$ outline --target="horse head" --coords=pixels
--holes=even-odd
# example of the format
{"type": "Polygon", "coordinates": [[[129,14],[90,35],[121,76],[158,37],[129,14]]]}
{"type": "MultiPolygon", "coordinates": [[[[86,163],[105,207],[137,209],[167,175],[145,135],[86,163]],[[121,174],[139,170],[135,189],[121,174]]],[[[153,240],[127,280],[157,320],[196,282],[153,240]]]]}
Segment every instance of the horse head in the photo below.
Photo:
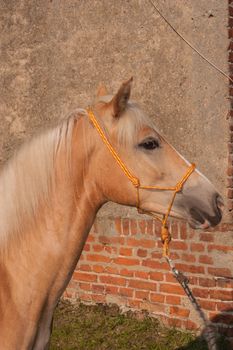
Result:
{"type": "MultiPolygon", "coordinates": [[[[171,192],[184,176],[190,166],[189,162],[176,151],[158,131],[152,121],[135,102],[130,100],[132,79],[123,84],[114,96],[107,94],[106,88],[100,87],[95,105],[93,107],[93,111],[99,122],[104,133],[119,157],[120,161],[113,157],[98,135],[98,154],[96,158],[96,168],[101,168],[101,177],[99,181],[105,199],[127,205],[139,207],[141,210],[166,215],[172,196],[171,192]],[[129,171],[129,177],[121,166],[127,165],[125,170],[129,171]],[[130,176],[139,181],[134,185],[130,176]]],[[[193,169],[181,188],[177,192],[169,212],[171,216],[188,220],[193,228],[204,228],[217,225],[222,217],[223,202],[222,198],[213,185],[199,170],[193,169]]]]}

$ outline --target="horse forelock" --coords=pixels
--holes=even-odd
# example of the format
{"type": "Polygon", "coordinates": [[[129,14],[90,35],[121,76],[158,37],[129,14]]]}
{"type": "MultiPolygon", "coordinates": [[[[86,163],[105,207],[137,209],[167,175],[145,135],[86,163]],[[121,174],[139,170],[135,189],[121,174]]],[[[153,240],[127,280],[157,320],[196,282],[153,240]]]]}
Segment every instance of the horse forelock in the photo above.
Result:
{"type": "MultiPolygon", "coordinates": [[[[24,144],[7,163],[3,168],[0,174],[0,248],[5,246],[6,242],[15,235],[20,237],[28,221],[36,222],[38,216],[38,212],[39,205],[48,204],[51,198],[55,174],[55,163],[60,152],[64,150],[67,166],[70,160],[71,144],[74,122],[85,111],[81,110],[77,110],[67,117],[58,125],[36,136],[24,144]]],[[[62,171],[66,172],[68,177],[69,165],[62,171]]]]}
{"type": "Polygon", "coordinates": [[[138,106],[135,102],[129,102],[126,110],[123,115],[119,118],[119,120],[117,124],[117,137],[119,145],[123,145],[125,146],[134,144],[138,139],[138,134],[141,128],[147,126],[153,129],[154,129],[154,126],[152,121],[138,106]]]}

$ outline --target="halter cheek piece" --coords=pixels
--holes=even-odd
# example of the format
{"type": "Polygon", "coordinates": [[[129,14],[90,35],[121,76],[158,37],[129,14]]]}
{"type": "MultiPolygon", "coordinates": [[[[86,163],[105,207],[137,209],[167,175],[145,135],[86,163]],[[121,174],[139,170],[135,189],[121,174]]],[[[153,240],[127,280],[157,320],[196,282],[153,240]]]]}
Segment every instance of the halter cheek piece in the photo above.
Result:
{"type": "Polygon", "coordinates": [[[184,175],[178,183],[173,187],[169,187],[151,186],[141,185],[139,179],[132,174],[117,153],[107,138],[104,132],[98,122],[92,110],[88,108],[87,112],[88,116],[101,138],[116,161],[124,173],[131,182],[136,189],[137,193],[137,209],[140,214],[146,214],[150,215],[161,222],[161,238],[163,245],[163,257],[169,257],[169,243],[171,239],[171,236],[168,229],[167,222],[169,216],[177,193],[181,191],[184,184],[190,176],[194,171],[196,167],[193,163],[188,167],[184,175]],[[155,212],[145,210],[140,208],[140,189],[148,190],[153,189],[161,191],[172,191],[173,193],[171,200],[165,215],[161,218],[154,213],[155,212]]]}

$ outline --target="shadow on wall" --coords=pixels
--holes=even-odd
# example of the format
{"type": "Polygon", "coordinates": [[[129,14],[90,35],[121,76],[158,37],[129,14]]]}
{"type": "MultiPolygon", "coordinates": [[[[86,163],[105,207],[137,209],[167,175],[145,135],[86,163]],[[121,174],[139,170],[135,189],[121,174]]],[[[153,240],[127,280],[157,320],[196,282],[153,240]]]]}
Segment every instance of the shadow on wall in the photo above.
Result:
{"type": "Polygon", "coordinates": [[[176,350],[233,350],[233,309],[228,309],[223,312],[218,314],[211,319],[212,324],[211,325],[211,329],[215,334],[217,341],[217,347],[211,346],[208,349],[207,342],[203,339],[210,339],[214,337],[209,331],[209,327],[206,327],[203,331],[200,337],[197,337],[194,341],[190,342],[187,346],[177,348],[176,350]]]}

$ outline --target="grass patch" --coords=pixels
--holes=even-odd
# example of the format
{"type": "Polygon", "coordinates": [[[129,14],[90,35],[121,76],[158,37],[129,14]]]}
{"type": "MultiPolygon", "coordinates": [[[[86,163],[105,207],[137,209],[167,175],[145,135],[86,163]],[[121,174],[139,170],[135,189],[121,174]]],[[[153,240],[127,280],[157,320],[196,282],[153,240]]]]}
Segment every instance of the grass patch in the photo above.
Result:
{"type": "Polygon", "coordinates": [[[172,328],[167,328],[161,325],[156,319],[152,318],[145,314],[143,319],[138,319],[137,315],[129,312],[126,314],[121,314],[117,306],[113,306],[97,305],[93,306],[81,304],[75,306],[66,301],[61,301],[56,309],[50,350],[56,350],[60,349],[65,350],[141,350],[208,350],[204,341],[196,337],[191,332],[185,332],[172,328]]]}

